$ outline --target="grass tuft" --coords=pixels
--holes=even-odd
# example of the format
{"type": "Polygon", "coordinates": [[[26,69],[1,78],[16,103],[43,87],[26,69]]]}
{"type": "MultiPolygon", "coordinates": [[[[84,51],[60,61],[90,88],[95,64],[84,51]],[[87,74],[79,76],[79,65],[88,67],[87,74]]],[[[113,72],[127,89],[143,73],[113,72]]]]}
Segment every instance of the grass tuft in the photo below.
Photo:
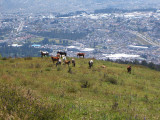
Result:
{"type": "Polygon", "coordinates": [[[68,87],[67,92],[72,93],[76,93],[77,91],[77,89],[76,88],[72,86],[73,87],[68,87]]]}
{"type": "Polygon", "coordinates": [[[82,80],[80,81],[81,83],[81,88],[89,88],[90,86],[90,84],[88,80],[82,80]]]}
{"type": "Polygon", "coordinates": [[[41,68],[41,66],[38,62],[35,66],[35,68],[41,68]]]}
{"type": "Polygon", "coordinates": [[[71,73],[72,75],[72,68],[70,66],[68,69],[68,73],[71,73]]]}
{"type": "Polygon", "coordinates": [[[119,84],[118,83],[118,81],[114,78],[110,77],[106,77],[105,80],[105,81],[115,85],[119,84]]]}
{"type": "Polygon", "coordinates": [[[32,57],[25,57],[24,60],[32,60],[32,57]]]}
{"type": "Polygon", "coordinates": [[[3,56],[2,60],[8,60],[8,58],[4,57],[3,56]]]}

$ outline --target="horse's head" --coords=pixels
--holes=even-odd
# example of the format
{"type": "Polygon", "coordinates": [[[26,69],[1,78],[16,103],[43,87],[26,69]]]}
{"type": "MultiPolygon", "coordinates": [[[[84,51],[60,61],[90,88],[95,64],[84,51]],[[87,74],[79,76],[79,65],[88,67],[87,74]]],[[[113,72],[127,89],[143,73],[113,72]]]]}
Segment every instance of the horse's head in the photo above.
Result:
{"type": "Polygon", "coordinates": [[[93,60],[90,60],[90,63],[93,63],[93,60]]]}

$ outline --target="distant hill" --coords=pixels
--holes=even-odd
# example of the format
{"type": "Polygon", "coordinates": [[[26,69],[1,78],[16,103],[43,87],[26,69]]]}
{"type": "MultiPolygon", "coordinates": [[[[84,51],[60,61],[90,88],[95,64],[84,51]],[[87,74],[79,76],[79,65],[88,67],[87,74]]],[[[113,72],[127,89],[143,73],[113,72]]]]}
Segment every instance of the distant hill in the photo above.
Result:
{"type": "Polygon", "coordinates": [[[158,0],[151,0],[153,1],[147,0],[134,0],[136,1],[130,0],[84,0],[61,0],[22,0],[1,0],[0,3],[0,7],[1,11],[6,12],[4,11],[13,12],[52,12],[56,12],[65,13],[79,11],[88,11],[88,12],[92,11],[92,12],[97,9],[112,8],[117,8],[130,9],[149,8],[159,8],[160,4],[160,1],[158,0]]]}
{"type": "MultiPolygon", "coordinates": [[[[160,103],[160,88],[159,90],[160,82],[160,72],[152,70],[148,68],[141,66],[136,65],[132,65],[132,70],[131,74],[127,73],[126,69],[128,65],[124,65],[110,62],[106,61],[101,61],[93,59],[94,63],[93,68],[89,69],[88,66],[88,61],[91,59],[75,58],[76,63],[75,67],[71,66],[63,65],[56,67],[52,61],[50,57],[40,58],[36,58],[29,57],[25,58],[0,58],[0,119],[32,119],[37,120],[70,119],[77,120],[77,119],[118,120],[130,119],[135,120],[149,119],[156,120],[160,119],[159,113],[160,103]]],[[[66,59],[70,60],[73,58],[68,58],[66,59]]]]}

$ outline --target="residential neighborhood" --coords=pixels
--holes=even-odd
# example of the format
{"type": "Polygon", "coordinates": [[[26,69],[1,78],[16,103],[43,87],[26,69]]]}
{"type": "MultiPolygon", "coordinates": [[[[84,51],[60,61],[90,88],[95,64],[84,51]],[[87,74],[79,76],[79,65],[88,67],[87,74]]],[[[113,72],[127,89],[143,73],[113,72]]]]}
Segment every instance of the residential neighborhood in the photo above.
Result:
{"type": "Polygon", "coordinates": [[[55,55],[57,51],[66,51],[68,54],[68,56],[75,57],[77,52],[82,52],[87,53],[85,57],[105,60],[109,58],[113,60],[119,59],[132,61],[136,59],[140,61],[145,60],[148,62],[152,62],[156,64],[160,64],[160,10],[152,11],[137,11],[125,12],[103,13],[91,13],[83,12],[79,14],[72,14],[60,15],[52,13],[18,13],[0,13],[0,48],[2,48],[3,44],[6,43],[8,47],[23,47],[27,43],[28,47],[31,47],[37,49],[46,49],[50,51],[50,55],[55,55]]]}

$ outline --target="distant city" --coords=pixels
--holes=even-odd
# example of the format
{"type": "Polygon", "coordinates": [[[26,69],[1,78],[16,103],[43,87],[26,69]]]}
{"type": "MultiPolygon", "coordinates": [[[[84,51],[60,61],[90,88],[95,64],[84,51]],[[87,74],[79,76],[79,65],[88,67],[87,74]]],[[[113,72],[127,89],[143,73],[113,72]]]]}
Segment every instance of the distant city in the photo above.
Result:
{"type": "Polygon", "coordinates": [[[94,58],[104,60],[110,59],[114,60],[119,59],[123,60],[132,61],[136,60],[141,61],[145,60],[148,62],[152,62],[156,64],[160,64],[160,10],[156,9],[152,9],[148,8],[148,9],[127,10],[115,9],[107,9],[95,10],[94,12],[90,13],[83,11],[79,11],[65,14],[55,13],[0,13],[0,54],[4,57],[13,57],[40,56],[40,50],[44,50],[49,51],[50,55],[55,56],[57,51],[66,51],[68,56],[72,57],[76,57],[76,52],[82,52],[87,53],[85,57],[90,58],[94,58]]]}

